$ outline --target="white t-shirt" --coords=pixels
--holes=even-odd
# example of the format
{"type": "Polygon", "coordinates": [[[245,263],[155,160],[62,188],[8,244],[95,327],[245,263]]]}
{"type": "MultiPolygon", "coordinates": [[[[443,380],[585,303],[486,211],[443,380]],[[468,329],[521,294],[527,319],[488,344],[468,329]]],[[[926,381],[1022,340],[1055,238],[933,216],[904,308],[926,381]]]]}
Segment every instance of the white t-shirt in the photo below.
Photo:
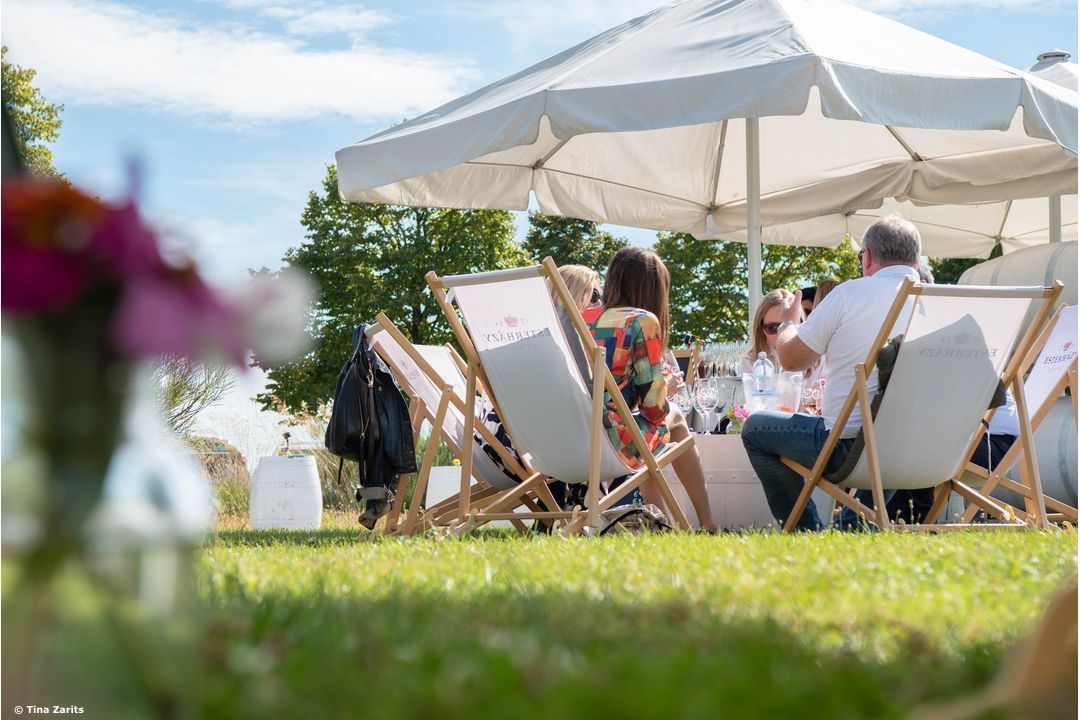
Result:
{"type": "MultiPolygon", "coordinates": [[[[917,270],[911,266],[895,265],[883,268],[873,275],[845,282],[836,287],[798,328],[797,336],[812,350],[822,355],[829,370],[822,402],[822,415],[827,429],[831,430],[844,402],[854,386],[856,364],[864,362],[905,277],[919,281],[917,270]]],[[[855,438],[861,425],[860,408],[856,404],[841,434],[841,438],[855,438]]],[[[908,322],[912,305],[910,300],[889,333],[890,338],[904,331],[908,322]]],[[[868,384],[871,398],[878,388],[876,369],[871,369],[868,384]]]]}
{"type": "Polygon", "coordinates": [[[1015,401],[1010,390],[1006,390],[1005,404],[997,409],[989,424],[989,430],[990,434],[1002,434],[1016,436],[1020,435],[1019,421],[1015,401]]]}

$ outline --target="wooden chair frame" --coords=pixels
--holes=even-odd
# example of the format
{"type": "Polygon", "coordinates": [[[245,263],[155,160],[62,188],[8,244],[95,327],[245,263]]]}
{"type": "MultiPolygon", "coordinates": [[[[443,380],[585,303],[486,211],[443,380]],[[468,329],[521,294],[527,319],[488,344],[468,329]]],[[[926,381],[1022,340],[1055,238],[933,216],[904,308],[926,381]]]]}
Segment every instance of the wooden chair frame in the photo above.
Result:
{"type": "MultiPolygon", "coordinates": [[[[991,472],[973,463],[969,460],[976,447],[973,445],[964,469],[986,480],[979,492],[988,498],[994,489],[1000,486],[1025,498],[1024,513],[1032,516],[1032,502],[1037,501],[1027,486],[1009,479],[1004,476],[1016,463],[1022,453],[1035,458],[1035,446],[1027,446],[1020,437],[1009,449],[991,472]]],[[[1075,357],[1041,405],[1034,412],[1029,422],[1032,434],[1038,429],[1066,387],[1070,388],[1073,403],[1074,425],[1077,421],[1077,360],[1075,357]]],[[[1029,368],[1037,361],[1052,333],[1064,308],[1064,303],[1058,309],[1025,355],[1019,367],[1020,373],[1029,368]]],[[[1045,508],[1054,512],[1047,514],[1047,520],[1078,520],[1078,509],[1049,496],[1044,496],[1045,508]]],[[[962,522],[971,523],[980,508],[972,503],[962,515],[962,522]]],[[[987,428],[995,411],[990,409],[983,421],[987,428]]]]}
{"type": "MultiPolygon", "coordinates": [[[[974,440],[949,478],[935,488],[935,501],[923,525],[894,525],[887,516],[883,482],[878,461],[868,382],[869,369],[875,366],[878,353],[885,343],[906,302],[912,297],[931,292],[936,295],[977,298],[986,296],[985,290],[963,287],[923,286],[908,278],[903,283],[863,363],[856,365],[854,386],[845,401],[829,435],[812,468],[808,468],[786,457],[780,457],[781,462],[804,477],[804,486],[784,525],[784,532],[793,532],[815,488],[819,487],[839,503],[882,530],[895,529],[933,531],[960,529],[996,529],[1004,527],[1028,527],[1027,523],[1016,519],[1000,504],[958,480],[974,448],[974,440]],[[842,485],[824,479],[825,467],[857,402],[860,406],[864,443],[874,507],[868,507],[846,492],[842,485]],[[974,524],[933,525],[952,492],[956,492],[972,503],[1002,520],[1004,524],[974,524]]],[[[1064,285],[1056,281],[1052,287],[1043,289],[1036,299],[1042,300],[1042,306],[1020,340],[1002,375],[1005,385],[1012,388],[1021,425],[1021,437],[1025,447],[1032,447],[1031,430],[1022,383],[1018,370],[1039,329],[1044,325],[1064,285]]],[[[1024,483],[1030,490],[1034,525],[1041,528],[1048,527],[1037,466],[1032,462],[1032,453],[1026,453],[1022,473],[1024,483]]],[[[1030,290],[995,289],[997,295],[1030,297],[1030,290]]]]}
{"type": "MultiPolygon", "coordinates": [[[[456,517],[452,511],[459,502],[457,494],[423,511],[420,510],[427,487],[439,438],[445,443],[459,460],[464,474],[466,466],[466,457],[469,453],[468,476],[463,477],[463,484],[468,490],[470,504],[480,508],[490,505],[499,495],[507,507],[513,508],[507,500],[512,499],[536,512],[540,512],[539,502],[554,511],[558,506],[545,483],[536,483],[537,473],[513,457],[483,423],[475,423],[475,430],[496,452],[504,463],[520,479],[517,488],[499,492],[474,471],[471,456],[472,448],[466,453],[457,440],[447,432],[444,422],[451,404],[464,414],[465,400],[449,385],[384,313],[379,313],[368,334],[382,330],[401,348],[433,384],[442,388],[438,406],[432,409],[408,382],[406,374],[388,354],[379,353],[410,396],[410,419],[413,429],[414,446],[418,440],[423,419],[432,425],[432,433],[417,473],[417,482],[409,508],[404,509],[406,492],[399,492],[388,513],[384,532],[389,535],[407,536],[451,521],[456,517]],[[477,481],[476,486],[471,483],[473,475],[477,481]]],[[[522,533],[529,529],[516,517],[507,518],[522,533]]],[[[461,361],[455,353],[451,353],[456,361],[461,361]]]]}
{"type": "MultiPolygon", "coordinates": [[[[579,510],[541,513],[541,519],[564,520],[562,535],[568,536],[581,532],[585,524],[596,529],[600,524],[600,513],[609,508],[649,478],[654,481],[675,523],[680,529],[689,530],[690,525],[660,469],[693,446],[693,437],[668,445],[658,456],[652,454],[606,363],[604,348],[597,345],[581,315],[570,311],[569,316],[588,355],[592,372],[590,459],[586,512],[579,510]],[[628,430],[644,464],[638,471],[631,471],[628,480],[602,498],[600,492],[601,443],[610,442],[603,428],[603,416],[607,409],[604,400],[605,388],[613,401],[616,411],[628,430]]],[[[427,274],[426,279],[438,304],[443,311],[465,355],[467,390],[465,418],[468,435],[474,422],[475,389],[478,382],[488,389],[488,398],[504,421],[506,417],[490,387],[483,364],[468,332],[447,296],[447,290],[458,285],[542,277],[548,281],[565,307],[576,307],[552,259],[547,256],[540,265],[512,270],[483,273],[468,279],[456,278],[449,284],[433,271],[427,274]]],[[[499,498],[480,511],[472,507],[464,483],[471,469],[471,455],[463,459],[463,487],[459,499],[457,535],[464,534],[490,520],[505,519],[504,506],[513,500],[499,498]]],[[[506,424],[506,429],[517,448],[524,447],[515,440],[513,428],[506,424]]],[[[532,480],[540,485],[551,481],[537,474],[532,480]]],[[[518,518],[529,518],[531,513],[519,513],[518,518]]]]}

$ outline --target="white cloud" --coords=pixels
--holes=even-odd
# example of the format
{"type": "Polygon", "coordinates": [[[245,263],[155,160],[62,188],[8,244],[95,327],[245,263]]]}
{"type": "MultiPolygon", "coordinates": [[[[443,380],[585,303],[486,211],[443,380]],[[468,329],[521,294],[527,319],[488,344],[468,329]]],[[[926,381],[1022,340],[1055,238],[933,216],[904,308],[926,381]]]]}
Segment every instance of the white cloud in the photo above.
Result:
{"type": "Polygon", "coordinates": [[[328,35],[343,33],[354,37],[391,22],[391,17],[382,12],[349,7],[331,7],[302,14],[285,23],[286,28],[291,34],[309,36],[328,35]]]}
{"type": "MultiPolygon", "coordinates": [[[[103,105],[135,105],[189,114],[256,122],[342,115],[360,121],[395,120],[423,112],[463,93],[476,71],[470,62],[356,41],[350,50],[326,51],[311,50],[295,39],[235,28],[220,29],[195,25],[111,2],[60,0],[7,0],[3,7],[3,35],[13,61],[38,70],[38,82],[49,97],[64,102],[103,105]]],[[[385,14],[360,11],[339,15],[331,8],[325,14],[309,13],[288,20],[308,35],[326,31],[335,18],[356,32],[387,22],[385,14]]]]}
{"type": "Polygon", "coordinates": [[[281,268],[281,259],[288,249],[299,244],[303,239],[303,230],[296,219],[291,223],[280,217],[265,217],[242,221],[223,220],[215,217],[151,212],[148,219],[163,233],[165,246],[178,249],[196,261],[201,274],[210,282],[223,286],[231,286],[248,279],[248,270],[264,267],[274,270],[281,268]]]}
{"type": "Polygon", "coordinates": [[[380,10],[368,10],[354,4],[336,4],[325,0],[300,4],[281,0],[219,0],[221,4],[234,10],[249,11],[253,10],[263,16],[282,21],[284,29],[290,34],[300,36],[346,35],[355,39],[361,37],[371,30],[390,24],[394,20],[390,14],[380,10]]]}

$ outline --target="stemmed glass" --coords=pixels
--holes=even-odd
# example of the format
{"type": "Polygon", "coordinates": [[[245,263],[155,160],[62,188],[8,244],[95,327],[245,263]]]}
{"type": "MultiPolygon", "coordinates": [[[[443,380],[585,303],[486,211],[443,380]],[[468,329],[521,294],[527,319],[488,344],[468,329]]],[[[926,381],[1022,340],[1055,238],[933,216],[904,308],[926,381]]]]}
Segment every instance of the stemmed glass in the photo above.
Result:
{"type": "Polygon", "coordinates": [[[805,412],[812,415],[820,415],[821,411],[821,403],[823,396],[824,380],[820,379],[802,389],[802,399],[805,412]]]}
{"type": "Polygon", "coordinates": [[[717,390],[717,402],[715,410],[718,415],[722,414],[724,410],[728,405],[728,399],[734,396],[734,390],[726,387],[717,377],[712,380],[717,390]]]}
{"type": "MultiPolygon", "coordinates": [[[[676,405],[683,412],[684,416],[688,416],[693,407],[693,401],[689,394],[687,386],[684,383],[678,391],[669,395],[668,399],[676,405]]],[[[662,362],[665,367],[668,371],[681,377],[682,373],[678,365],[677,358],[672,350],[668,349],[663,353],[662,362]]]]}
{"type": "Polygon", "coordinates": [[[711,425],[710,419],[710,415],[715,409],[720,399],[717,385],[713,379],[709,378],[698,379],[694,386],[694,406],[703,419],[703,433],[708,433],[711,425]]]}

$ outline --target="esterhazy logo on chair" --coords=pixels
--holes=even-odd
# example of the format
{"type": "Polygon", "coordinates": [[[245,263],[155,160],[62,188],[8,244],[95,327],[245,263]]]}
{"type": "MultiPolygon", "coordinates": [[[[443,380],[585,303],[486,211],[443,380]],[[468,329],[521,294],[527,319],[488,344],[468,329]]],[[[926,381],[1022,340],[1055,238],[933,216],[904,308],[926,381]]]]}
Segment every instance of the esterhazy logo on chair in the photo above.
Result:
{"type": "Polygon", "coordinates": [[[1071,360],[1077,355],[1076,345],[1071,341],[1066,341],[1061,348],[1060,354],[1047,356],[1043,359],[1043,364],[1055,364],[1071,360]]]}
{"type": "Polygon", "coordinates": [[[529,319],[508,314],[502,318],[495,320],[494,326],[505,329],[482,333],[485,341],[491,343],[509,342],[536,337],[551,335],[550,328],[529,329],[529,319]]]}
{"type": "Polygon", "coordinates": [[[919,356],[924,357],[948,359],[978,359],[995,357],[998,352],[998,348],[988,348],[981,346],[970,347],[975,337],[971,332],[958,332],[952,335],[943,337],[943,346],[937,347],[925,347],[919,348],[919,356]]]}

